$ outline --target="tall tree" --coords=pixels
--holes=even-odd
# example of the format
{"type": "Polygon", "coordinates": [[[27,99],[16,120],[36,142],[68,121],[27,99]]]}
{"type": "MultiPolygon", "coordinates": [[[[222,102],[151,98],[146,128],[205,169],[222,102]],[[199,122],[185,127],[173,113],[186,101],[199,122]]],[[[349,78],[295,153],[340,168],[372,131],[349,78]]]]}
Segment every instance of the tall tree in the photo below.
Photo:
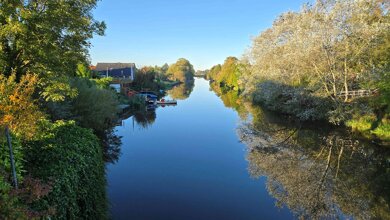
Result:
{"type": "MultiPolygon", "coordinates": [[[[94,20],[92,14],[92,9],[95,8],[98,0],[9,0],[0,2],[0,73],[9,76],[14,72],[18,81],[22,76],[29,72],[37,73],[43,80],[50,78],[63,79],[58,76],[74,76],[78,63],[85,63],[88,58],[88,49],[90,45],[89,40],[94,34],[103,35],[105,28],[105,23],[94,20]]],[[[45,82],[44,87],[48,87],[50,83],[45,82]]],[[[58,86],[55,90],[64,89],[58,86]]]]}
{"type": "Polygon", "coordinates": [[[235,57],[229,57],[227,58],[226,58],[224,63],[221,68],[221,70],[217,76],[216,75],[215,80],[225,86],[238,90],[238,83],[240,75],[240,68],[239,70],[240,65],[240,61],[235,57]]]}
{"type": "Polygon", "coordinates": [[[183,58],[181,58],[174,64],[170,65],[167,71],[167,74],[171,76],[169,77],[173,80],[176,80],[182,82],[189,82],[195,80],[193,79],[195,72],[195,71],[192,64],[187,60],[183,58]]]}
{"type": "MultiPolygon", "coordinates": [[[[263,80],[274,80],[278,82],[295,86],[305,86],[321,95],[336,97],[342,91],[347,92],[352,89],[367,87],[367,82],[376,82],[381,81],[381,76],[385,72],[384,65],[388,59],[388,53],[385,52],[388,47],[386,40],[390,29],[389,16],[388,12],[390,5],[389,1],[377,0],[354,1],[350,0],[343,1],[331,0],[318,0],[313,6],[305,5],[300,12],[289,12],[282,15],[274,22],[273,26],[256,38],[248,55],[248,60],[252,66],[252,76],[246,77],[243,81],[248,83],[248,88],[257,88],[253,85],[263,80]]],[[[348,97],[343,97],[346,102],[348,97]]]]}

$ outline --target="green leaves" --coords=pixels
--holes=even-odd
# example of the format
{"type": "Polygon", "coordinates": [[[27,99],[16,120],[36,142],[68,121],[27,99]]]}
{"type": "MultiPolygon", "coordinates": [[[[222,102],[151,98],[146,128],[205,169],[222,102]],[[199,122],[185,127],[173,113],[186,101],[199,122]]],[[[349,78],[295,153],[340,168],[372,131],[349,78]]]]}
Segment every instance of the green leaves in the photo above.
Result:
{"type": "Polygon", "coordinates": [[[26,158],[28,166],[35,168],[29,171],[35,177],[41,178],[46,181],[52,182],[52,193],[33,204],[37,212],[52,207],[56,209],[55,219],[105,219],[107,215],[106,187],[104,165],[102,153],[102,149],[97,138],[90,130],[79,127],[73,122],[68,122],[58,121],[47,129],[48,136],[37,141],[28,143],[29,146],[26,158]]]}
{"type": "Polygon", "coordinates": [[[219,64],[211,68],[211,69],[208,74],[207,78],[215,80],[218,83],[222,86],[226,86],[227,87],[235,90],[239,90],[239,79],[241,76],[241,66],[245,64],[243,64],[235,57],[227,57],[223,65],[219,65],[219,64]]]}
{"type": "Polygon", "coordinates": [[[174,64],[170,65],[167,71],[168,76],[169,75],[171,74],[170,79],[182,82],[186,82],[193,81],[193,79],[195,72],[192,64],[187,60],[183,58],[181,58],[174,64]]]}
{"type": "Polygon", "coordinates": [[[320,1],[312,6],[306,6],[299,12],[288,12],[283,14],[274,22],[273,26],[262,33],[254,39],[253,44],[247,55],[248,59],[253,66],[251,76],[246,81],[248,87],[252,88],[262,80],[272,80],[294,86],[302,86],[326,96],[335,96],[342,91],[346,91],[361,88],[369,81],[374,88],[378,81],[378,76],[384,72],[383,63],[388,63],[389,55],[386,51],[388,44],[385,39],[389,38],[389,31],[390,25],[388,12],[389,6],[388,1],[375,0],[357,1],[350,0],[344,1],[335,1],[320,1]]]}
{"type": "MultiPolygon", "coordinates": [[[[18,81],[24,75],[29,72],[35,73],[39,75],[42,80],[46,79],[51,80],[55,77],[65,77],[74,76],[79,63],[87,63],[88,49],[90,46],[89,40],[95,34],[100,35],[104,35],[105,23],[93,20],[92,9],[96,7],[97,0],[39,0],[35,1],[7,1],[0,6],[0,73],[9,76],[14,72],[18,81]]],[[[60,101],[64,99],[64,90],[67,90],[68,95],[74,95],[73,91],[63,83],[59,82],[59,86],[48,83],[44,84],[50,88],[45,87],[42,96],[46,99],[60,101]]]]}

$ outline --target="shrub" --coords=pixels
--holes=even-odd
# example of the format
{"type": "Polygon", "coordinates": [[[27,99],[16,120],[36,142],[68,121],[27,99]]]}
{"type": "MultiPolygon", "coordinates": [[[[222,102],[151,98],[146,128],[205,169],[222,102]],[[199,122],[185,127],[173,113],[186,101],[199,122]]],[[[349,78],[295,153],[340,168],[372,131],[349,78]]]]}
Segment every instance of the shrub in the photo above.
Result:
{"type": "MultiPolygon", "coordinates": [[[[13,154],[15,163],[15,167],[18,181],[19,183],[22,179],[23,169],[23,153],[22,146],[19,139],[12,135],[11,139],[12,141],[13,154]]],[[[4,135],[3,136],[4,132],[0,129],[1,133],[0,142],[0,171],[4,171],[5,172],[10,176],[11,176],[11,167],[8,144],[4,135]]],[[[11,179],[7,180],[11,182],[11,179]]]]}
{"type": "Polygon", "coordinates": [[[96,131],[100,132],[105,130],[112,126],[113,121],[116,119],[118,111],[118,106],[119,104],[117,96],[113,91],[97,87],[97,85],[88,79],[76,78],[72,82],[73,86],[77,88],[79,94],[75,99],[71,101],[71,111],[72,115],[71,119],[73,119],[77,121],[80,126],[87,128],[91,128],[96,131]]]}
{"type": "Polygon", "coordinates": [[[303,121],[314,120],[324,120],[328,119],[328,112],[334,108],[334,107],[330,100],[323,98],[314,96],[305,90],[303,89],[281,84],[276,83],[271,81],[266,81],[259,84],[256,90],[253,95],[253,101],[263,105],[267,108],[271,110],[276,111],[287,114],[292,115],[303,121]]]}
{"type": "Polygon", "coordinates": [[[0,169],[0,219],[27,219],[27,217],[24,213],[19,210],[18,209],[20,205],[20,204],[17,197],[11,195],[12,188],[8,181],[6,181],[0,169]]]}
{"type": "Polygon", "coordinates": [[[390,119],[383,119],[379,125],[376,129],[371,132],[383,140],[385,140],[390,141],[390,119]]]}
{"type": "Polygon", "coordinates": [[[46,210],[50,207],[54,207],[56,211],[55,219],[106,219],[107,209],[105,186],[106,186],[104,164],[101,147],[97,138],[91,130],[85,129],[78,126],[73,122],[66,122],[58,121],[47,129],[46,136],[40,140],[27,143],[26,161],[27,167],[33,167],[29,171],[35,178],[39,178],[47,182],[51,182],[52,190],[49,194],[33,204],[33,208],[38,211],[42,210],[46,210]]]}
{"type": "Polygon", "coordinates": [[[116,93],[110,89],[105,89],[106,81],[96,81],[85,78],[73,78],[71,82],[73,88],[77,88],[78,94],[75,98],[66,100],[62,102],[47,102],[47,109],[52,118],[53,121],[58,120],[73,120],[77,122],[77,124],[83,127],[92,129],[98,133],[101,133],[105,130],[111,127],[117,116],[119,102],[116,93]]]}

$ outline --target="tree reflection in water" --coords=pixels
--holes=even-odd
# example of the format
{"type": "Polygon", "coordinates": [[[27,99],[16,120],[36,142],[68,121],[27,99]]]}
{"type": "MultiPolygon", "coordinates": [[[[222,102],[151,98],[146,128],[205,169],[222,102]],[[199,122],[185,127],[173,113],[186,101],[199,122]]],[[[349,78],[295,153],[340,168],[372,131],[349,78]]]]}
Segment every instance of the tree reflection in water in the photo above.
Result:
{"type": "Polygon", "coordinates": [[[115,129],[113,128],[111,129],[106,131],[104,135],[99,139],[101,139],[104,151],[103,152],[104,159],[106,163],[110,163],[114,164],[118,161],[121,154],[122,138],[122,137],[115,134],[115,129]]]}
{"type": "Polygon", "coordinates": [[[239,127],[238,132],[241,140],[247,145],[248,151],[249,173],[254,177],[267,176],[267,188],[269,192],[277,201],[277,206],[287,206],[297,217],[318,219],[327,218],[339,218],[352,217],[358,219],[390,219],[390,211],[389,207],[390,199],[390,169],[389,162],[390,154],[389,150],[382,146],[376,146],[358,139],[347,133],[338,130],[325,128],[319,129],[309,125],[301,126],[278,119],[260,109],[248,105],[252,118],[246,121],[239,127]]]}
{"type": "Polygon", "coordinates": [[[194,87],[194,81],[190,81],[186,83],[181,83],[180,85],[176,86],[168,91],[167,92],[171,98],[178,100],[184,100],[188,98],[192,92],[194,87]]]}
{"type": "Polygon", "coordinates": [[[148,128],[155,122],[156,118],[156,113],[154,107],[150,107],[150,108],[143,111],[138,111],[134,113],[133,117],[137,125],[141,126],[141,127],[146,129],[148,128]]]}
{"type": "MultiPolygon", "coordinates": [[[[105,162],[115,164],[118,160],[121,154],[122,137],[115,134],[116,132],[114,127],[104,132],[104,134],[100,134],[99,136],[102,142],[104,149],[104,156],[105,162]]],[[[156,118],[155,106],[147,106],[146,108],[135,112],[131,111],[126,112],[121,115],[121,118],[118,123],[126,119],[133,117],[135,123],[142,128],[146,129],[152,125],[155,122],[156,118]]]]}
{"type": "Polygon", "coordinates": [[[234,109],[239,115],[241,119],[245,119],[247,116],[247,110],[241,98],[239,91],[228,89],[221,87],[215,82],[211,82],[210,85],[210,90],[214,91],[215,94],[219,97],[220,97],[225,107],[234,109]]]}

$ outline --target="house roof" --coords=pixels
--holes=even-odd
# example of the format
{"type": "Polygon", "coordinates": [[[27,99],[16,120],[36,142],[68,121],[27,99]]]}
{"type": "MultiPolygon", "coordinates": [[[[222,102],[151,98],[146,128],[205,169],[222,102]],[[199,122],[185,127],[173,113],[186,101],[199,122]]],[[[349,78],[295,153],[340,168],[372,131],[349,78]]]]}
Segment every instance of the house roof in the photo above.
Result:
{"type": "Polygon", "coordinates": [[[135,66],[135,64],[133,63],[97,63],[96,67],[96,71],[106,71],[112,69],[117,69],[134,68],[135,66]]]}
{"type": "Polygon", "coordinates": [[[98,63],[95,70],[103,74],[107,74],[107,70],[110,77],[130,77],[132,74],[132,68],[135,68],[135,64],[133,63],[98,63]]]}

